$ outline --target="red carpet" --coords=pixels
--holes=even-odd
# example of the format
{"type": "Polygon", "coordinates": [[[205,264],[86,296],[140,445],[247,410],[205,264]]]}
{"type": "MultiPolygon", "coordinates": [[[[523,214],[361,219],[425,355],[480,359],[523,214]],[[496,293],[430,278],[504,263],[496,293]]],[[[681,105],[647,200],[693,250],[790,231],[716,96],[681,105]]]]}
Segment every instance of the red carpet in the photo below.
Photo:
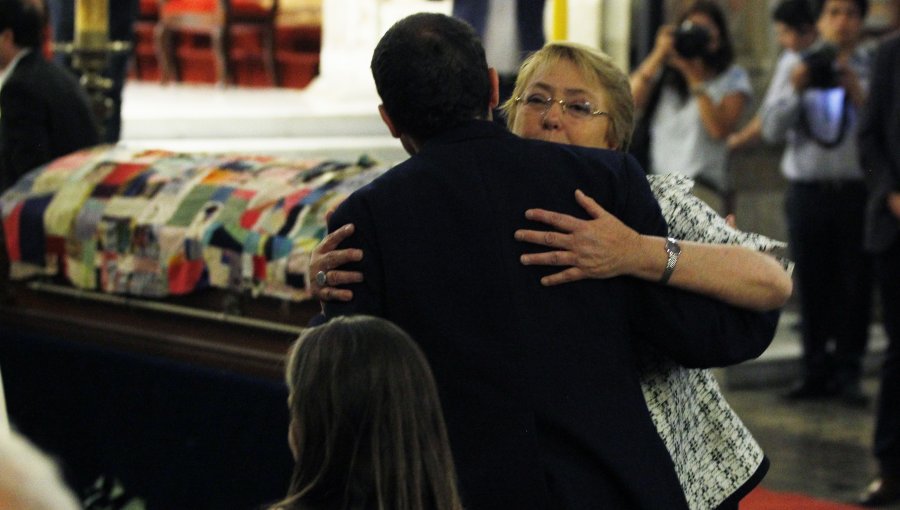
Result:
{"type": "Polygon", "coordinates": [[[757,487],[740,502],[740,510],[860,510],[864,507],[815,499],[798,493],[775,492],[762,487],[757,487]]]}

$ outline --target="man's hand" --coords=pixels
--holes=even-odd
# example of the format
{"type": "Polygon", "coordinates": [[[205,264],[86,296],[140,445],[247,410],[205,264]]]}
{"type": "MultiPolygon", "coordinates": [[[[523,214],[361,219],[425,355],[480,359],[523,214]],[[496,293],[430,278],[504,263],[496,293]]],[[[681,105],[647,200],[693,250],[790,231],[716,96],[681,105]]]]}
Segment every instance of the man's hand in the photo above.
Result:
{"type": "Polygon", "coordinates": [[[555,228],[558,232],[529,230],[523,229],[516,231],[515,236],[517,240],[546,246],[557,250],[542,253],[522,255],[520,261],[526,265],[572,266],[562,271],[542,278],[541,283],[548,286],[590,278],[608,278],[629,273],[633,268],[629,266],[636,258],[632,256],[640,247],[640,235],[603,209],[598,203],[579,190],[575,194],[577,201],[593,219],[583,220],[567,215],[541,209],[526,210],[526,218],[544,223],[555,228]]]}
{"type": "Polygon", "coordinates": [[[335,287],[337,286],[364,281],[362,272],[339,270],[335,269],[348,263],[362,260],[363,256],[362,250],[356,249],[348,249],[336,250],[337,246],[355,232],[354,224],[346,224],[324,237],[312,252],[308,269],[306,275],[306,285],[310,294],[322,301],[350,301],[353,296],[352,291],[335,287]],[[316,276],[321,270],[326,276],[326,285],[319,286],[316,276]]]}

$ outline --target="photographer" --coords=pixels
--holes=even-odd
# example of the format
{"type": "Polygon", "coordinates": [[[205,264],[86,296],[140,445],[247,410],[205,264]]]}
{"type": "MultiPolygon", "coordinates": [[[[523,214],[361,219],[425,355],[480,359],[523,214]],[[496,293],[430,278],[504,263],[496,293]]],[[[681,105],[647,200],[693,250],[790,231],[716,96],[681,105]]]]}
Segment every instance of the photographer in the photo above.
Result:
{"type": "Polygon", "coordinates": [[[733,51],[724,14],[714,2],[699,0],[690,6],[682,16],[677,27],[665,26],[660,29],[653,51],[632,73],[630,80],[636,108],[640,116],[635,132],[632,151],[650,173],[659,174],[673,172],[682,173],[697,180],[695,193],[720,213],[729,213],[725,199],[731,188],[727,172],[727,154],[726,139],[735,129],[749,101],[752,91],[747,72],[741,67],[733,64],[733,51]]]}
{"type": "Polygon", "coordinates": [[[739,131],[729,136],[728,145],[731,151],[739,150],[752,147],[762,141],[762,124],[761,113],[764,108],[775,100],[775,96],[781,92],[789,81],[792,69],[797,62],[797,54],[810,48],[818,38],[814,18],[807,0],[781,0],[773,10],[772,17],[777,43],[783,50],[779,56],[768,88],[763,98],[757,114],[739,131]]]}
{"type": "Polygon", "coordinates": [[[858,117],[867,95],[871,56],[859,44],[868,4],[867,0],[823,0],[816,7],[816,25],[821,39],[808,50],[794,56],[790,80],[782,84],[773,101],[765,105],[762,112],[762,134],[767,141],[787,143],[780,167],[789,183],[785,206],[792,255],[795,261],[800,303],[804,365],[803,379],[785,396],[792,399],[806,399],[838,396],[848,404],[864,405],[866,401],[860,390],[861,361],[867,342],[872,288],[869,262],[863,251],[863,233],[866,190],[859,161],[857,139],[858,117]]]}

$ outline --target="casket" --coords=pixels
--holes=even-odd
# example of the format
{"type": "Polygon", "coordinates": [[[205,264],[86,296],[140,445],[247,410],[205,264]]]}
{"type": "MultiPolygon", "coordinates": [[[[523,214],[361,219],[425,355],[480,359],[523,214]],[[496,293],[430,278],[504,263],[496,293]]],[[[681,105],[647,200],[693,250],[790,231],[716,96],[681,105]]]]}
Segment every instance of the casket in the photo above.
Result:
{"type": "Polygon", "coordinates": [[[100,474],[113,476],[155,508],[251,508],[280,497],[286,491],[292,463],[286,441],[288,417],[282,372],[285,349],[320,308],[304,289],[309,254],[326,232],[325,213],[345,196],[384,172],[387,166],[362,157],[357,161],[287,160],[265,156],[186,153],[101,146],[71,154],[30,172],[0,196],[3,244],[10,277],[0,309],[0,359],[10,416],[16,427],[62,462],[69,481],[78,491],[100,474]]]}
{"type": "MultiPolygon", "coordinates": [[[[123,328],[145,336],[192,336],[166,331],[166,326],[136,325],[135,321],[158,315],[167,323],[204,321],[224,325],[226,333],[242,327],[270,331],[289,338],[296,334],[318,310],[305,291],[305,272],[310,252],[326,232],[324,214],[345,196],[383,172],[385,167],[364,157],[352,162],[315,159],[288,161],[272,157],[219,154],[177,153],[159,150],[134,150],[121,146],[100,146],[63,157],[29,173],[0,197],[5,241],[11,281],[26,283],[16,285],[17,304],[4,308],[5,315],[34,313],[44,300],[51,305],[39,313],[43,318],[52,308],[64,315],[66,307],[79,309],[70,318],[82,328],[88,320],[107,326],[125,312],[123,328]],[[142,318],[128,318],[131,310],[142,318]]],[[[237,361],[256,362],[248,353],[238,350],[237,361]]],[[[199,345],[210,336],[202,333],[193,343],[199,345]]]]}

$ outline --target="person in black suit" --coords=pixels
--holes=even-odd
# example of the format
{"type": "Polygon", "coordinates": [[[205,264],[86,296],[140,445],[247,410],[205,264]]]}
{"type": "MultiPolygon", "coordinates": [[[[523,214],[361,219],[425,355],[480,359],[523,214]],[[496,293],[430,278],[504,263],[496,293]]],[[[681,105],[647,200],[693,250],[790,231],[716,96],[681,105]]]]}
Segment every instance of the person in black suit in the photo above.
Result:
{"type": "Polygon", "coordinates": [[[88,97],[74,76],[64,69],[46,60],[41,52],[43,17],[38,8],[29,0],[0,0],[0,62],[5,78],[0,89],[0,175],[0,190],[6,189],[25,173],[60,156],[99,143],[98,127],[92,112],[88,97]]]}
{"type": "Polygon", "coordinates": [[[869,99],[859,131],[860,153],[868,178],[869,190],[864,247],[875,255],[876,281],[880,288],[883,324],[889,340],[886,358],[882,369],[874,443],[874,450],[880,469],[878,478],[871,483],[862,496],[861,503],[871,506],[878,506],[900,501],[900,147],[897,143],[900,138],[900,34],[895,34],[883,42],[878,51],[872,73],[869,99]]]}
{"type": "Polygon", "coordinates": [[[542,48],[545,41],[543,24],[545,0],[453,0],[452,15],[472,25],[482,39],[487,53],[489,65],[497,69],[500,79],[500,98],[501,104],[506,101],[511,93],[515,83],[518,67],[527,55],[542,48]],[[511,13],[514,20],[506,19],[511,13]]]}
{"type": "MultiPolygon", "coordinates": [[[[519,256],[538,247],[525,247],[514,238],[515,230],[532,227],[524,212],[534,206],[584,218],[585,214],[572,199],[579,188],[639,233],[666,235],[666,226],[640,167],[626,154],[520,139],[489,120],[498,99],[497,73],[487,67],[483,49],[470,25],[440,14],[416,14],[398,22],[381,39],[371,60],[383,121],[413,156],[347,198],[329,218],[330,228],[353,222],[357,232],[340,246],[361,250],[366,256],[345,268],[363,272],[366,280],[349,286],[353,300],[324,302],[325,317],[367,312],[394,321],[417,341],[431,364],[441,394],[464,505],[468,509],[521,508],[688,508],[671,460],[653,425],[638,382],[634,348],[658,349],[687,366],[707,367],[735,363],[758,356],[771,341],[778,315],[745,311],[693,294],[624,277],[577,282],[554,288],[543,287],[539,279],[553,270],[519,264],[519,256]]],[[[649,264],[665,280],[677,269],[678,245],[674,241],[649,264]]]]}

